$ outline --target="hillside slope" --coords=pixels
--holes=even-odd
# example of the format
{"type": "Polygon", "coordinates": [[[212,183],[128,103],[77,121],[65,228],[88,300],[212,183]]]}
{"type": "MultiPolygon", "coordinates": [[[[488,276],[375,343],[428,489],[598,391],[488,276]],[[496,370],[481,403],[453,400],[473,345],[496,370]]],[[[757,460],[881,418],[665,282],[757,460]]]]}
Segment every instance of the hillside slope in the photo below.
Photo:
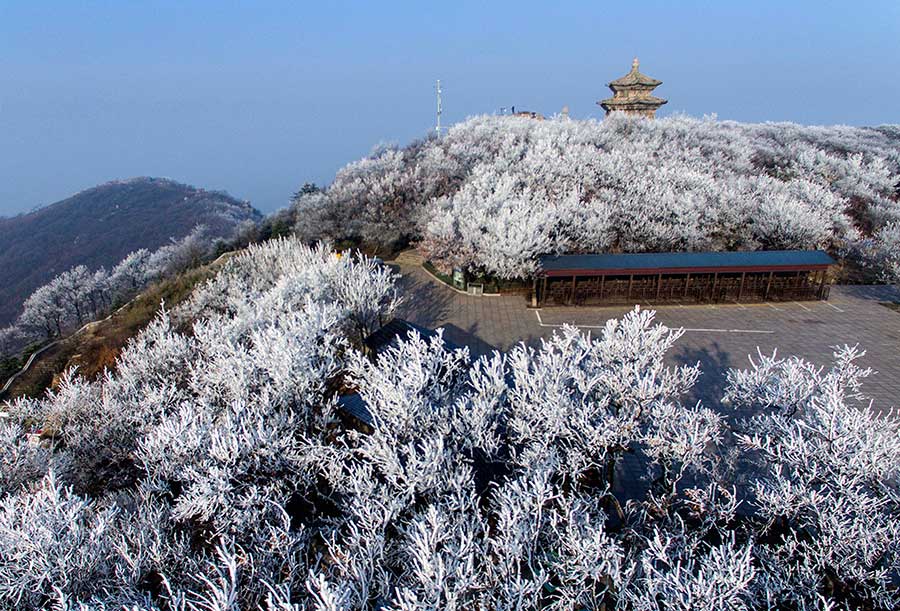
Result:
{"type": "MultiPolygon", "coordinates": [[[[60,374],[74,367],[78,368],[79,375],[93,379],[107,367],[112,368],[123,346],[149,324],[158,313],[163,303],[167,309],[172,309],[189,297],[196,286],[214,276],[234,253],[226,253],[214,261],[154,284],[105,319],[89,323],[73,334],[56,342],[38,354],[29,367],[16,375],[5,392],[0,389],[0,402],[23,396],[39,397],[59,379],[60,374]]],[[[5,383],[9,377],[4,375],[0,377],[0,386],[5,383]]]]}
{"type": "Polygon", "coordinates": [[[835,253],[879,251],[873,259],[883,258],[879,244],[892,245],[900,228],[900,126],[870,128],[805,126],[783,123],[750,124],[679,116],[653,120],[614,115],[602,121],[556,118],[544,121],[508,116],[475,117],[451,127],[443,137],[414,142],[403,148],[384,148],[341,169],[325,192],[298,193],[292,208],[297,232],[306,239],[352,240],[390,250],[412,243],[440,270],[463,268],[477,275],[483,272],[502,278],[527,278],[534,273],[538,255],[550,253],[685,251],[827,248],[835,253]]]}
{"type": "Polygon", "coordinates": [[[111,182],[81,192],[66,199],[25,215],[0,220],[0,267],[3,271],[3,281],[0,285],[0,326],[10,323],[18,313],[23,300],[36,288],[72,266],[82,264],[92,269],[115,264],[130,252],[142,248],[155,249],[171,240],[183,237],[199,224],[207,226],[213,236],[229,236],[237,224],[248,219],[257,220],[261,215],[248,203],[237,200],[224,193],[204,190],[165,179],[141,178],[111,182]]]}

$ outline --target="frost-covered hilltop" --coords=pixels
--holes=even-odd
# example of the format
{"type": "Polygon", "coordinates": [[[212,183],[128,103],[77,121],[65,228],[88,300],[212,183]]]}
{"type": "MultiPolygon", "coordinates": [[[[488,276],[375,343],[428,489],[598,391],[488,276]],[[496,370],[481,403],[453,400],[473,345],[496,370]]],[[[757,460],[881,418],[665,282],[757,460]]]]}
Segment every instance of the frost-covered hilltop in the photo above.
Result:
{"type": "Polygon", "coordinates": [[[515,117],[477,117],[452,127],[444,137],[414,143],[402,149],[386,148],[342,169],[326,192],[300,195],[293,204],[300,234],[309,237],[354,238],[384,246],[413,240],[435,264],[445,268],[457,266],[510,278],[530,275],[536,254],[574,252],[824,248],[883,266],[891,256],[897,264],[900,212],[900,128],[809,127],[784,123],[747,124],[679,116],[652,121],[613,115],[601,122],[562,119],[542,121],[515,117]]]}
{"type": "Polygon", "coordinates": [[[223,192],[211,191],[179,183],[168,179],[143,177],[106,183],[80,192],[70,197],[27,214],[0,220],[0,326],[12,323],[29,294],[58,275],[79,265],[93,273],[102,267],[112,267],[132,252],[142,249],[155,250],[190,234],[197,225],[205,226],[209,237],[229,238],[237,227],[246,222],[257,222],[262,216],[247,202],[240,201],[223,192]]]}

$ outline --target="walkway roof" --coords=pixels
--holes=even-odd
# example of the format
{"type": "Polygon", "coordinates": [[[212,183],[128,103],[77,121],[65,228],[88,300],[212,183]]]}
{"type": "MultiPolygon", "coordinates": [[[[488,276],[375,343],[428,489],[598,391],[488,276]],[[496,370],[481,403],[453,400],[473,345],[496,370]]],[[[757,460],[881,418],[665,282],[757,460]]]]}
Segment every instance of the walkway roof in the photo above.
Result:
{"type": "Polygon", "coordinates": [[[363,423],[374,427],[374,418],[366,403],[358,393],[353,393],[339,396],[337,407],[346,414],[352,416],[363,423]]]}
{"type": "Polygon", "coordinates": [[[781,250],[775,251],[703,252],[573,255],[542,256],[539,260],[541,270],[538,275],[550,276],[601,275],[685,273],[796,271],[824,270],[835,261],[825,252],[818,250],[781,250]]]}

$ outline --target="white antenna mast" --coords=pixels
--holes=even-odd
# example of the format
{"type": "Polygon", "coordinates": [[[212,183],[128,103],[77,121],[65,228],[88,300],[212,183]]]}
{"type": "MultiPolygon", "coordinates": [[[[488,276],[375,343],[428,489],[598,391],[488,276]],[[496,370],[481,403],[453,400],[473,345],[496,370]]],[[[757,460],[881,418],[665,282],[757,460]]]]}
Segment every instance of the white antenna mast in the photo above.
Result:
{"type": "Polygon", "coordinates": [[[437,136],[440,137],[441,131],[441,124],[442,106],[441,93],[442,93],[440,81],[438,78],[436,87],[437,99],[437,103],[436,124],[435,131],[437,136]]]}

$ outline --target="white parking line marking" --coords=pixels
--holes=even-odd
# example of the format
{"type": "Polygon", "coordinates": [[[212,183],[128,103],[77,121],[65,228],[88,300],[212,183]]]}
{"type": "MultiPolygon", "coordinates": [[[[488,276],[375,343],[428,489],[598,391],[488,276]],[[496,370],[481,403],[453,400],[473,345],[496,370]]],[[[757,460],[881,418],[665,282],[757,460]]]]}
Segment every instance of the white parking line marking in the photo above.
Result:
{"type": "MultiPolygon", "coordinates": [[[[563,324],[550,324],[544,323],[541,317],[539,310],[534,310],[538,321],[539,326],[547,328],[559,328],[563,326],[563,324]]],[[[566,323],[579,328],[600,329],[606,327],[599,325],[591,325],[577,324],[573,322],[569,323],[566,323]]]]}
{"type": "Polygon", "coordinates": [[[837,311],[842,313],[846,311],[842,309],[835,306],[827,301],[824,301],[825,305],[827,305],[837,311]]]}
{"type": "Polygon", "coordinates": [[[813,311],[809,308],[800,303],[795,301],[794,303],[803,309],[809,312],[813,311]]]}
{"type": "MultiPolygon", "coordinates": [[[[767,330],[745,329],[704,328],[682,328],[686,332],[706,332],[729,333],[758,334],[773,334],[774,331],[767,330]]],[[[552,324],[544,323],[538,310],[535,311],[539,326],[547,328],[559,328],[563,326],[562,324],[552,324]]],[[[593,325],[569,323],[578,328],[591,329],[600,329],[605,328],[605,325],[593,325]]]]}
{"type": "Polygon", "coordinates": [[[776,307],[770,303],[769,302],[765,302],[767,306],[777,311],[784,311],[780,308],[776,307]]]}

